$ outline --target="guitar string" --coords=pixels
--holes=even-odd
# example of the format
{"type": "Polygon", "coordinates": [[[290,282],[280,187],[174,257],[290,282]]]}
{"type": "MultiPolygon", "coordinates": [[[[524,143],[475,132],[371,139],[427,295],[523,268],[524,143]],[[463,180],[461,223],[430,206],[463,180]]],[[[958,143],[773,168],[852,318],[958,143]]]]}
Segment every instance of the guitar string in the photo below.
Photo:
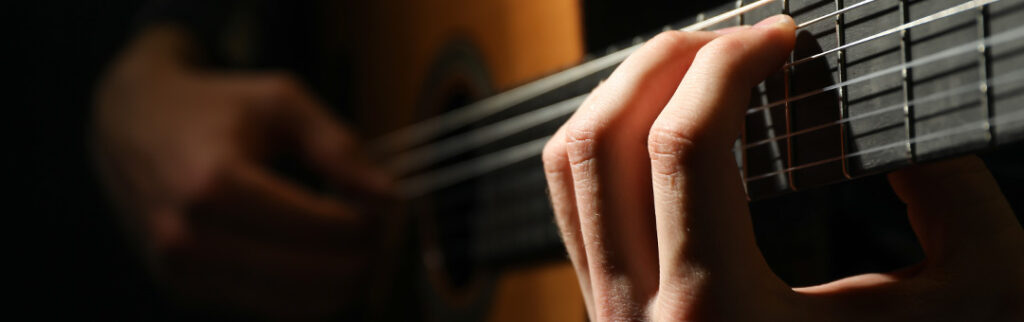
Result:
{"type": "MultiPolygon", "coordinates": [[[[748,143],[743,148],[748,149],[790,137],[794,137],[798,136],[845,123],[849,123],[854,121],[868,118],[889,112],[900,111],[904,108],[905,102],[900,102],[889,106],[854,116],[843,118],[830,122],[818,125],[801,130],[748,143]]],[[[978,92],[980,87],[986,84],[986,79],[976,83],[964,85],[949,89],[945,91],[914,99],[906,103],[906,105],[918,105],[951,97],[956,95],[974,92],[978,92]]],[[[988,84],[992,86],[1003,85],[1020,81],[1024,81],[1024,69],[1001,76],[987,79],[988,84]]]]}
{"type": "Polygon", "coordinates": [[[543,108],[538,109],[505,119],[488,126],[408,151],[393,159],[384,167],[398,175],[403,175],[421,169],[462,153],[539,125],[573,113],[582,103],[589,94],[583,94],[543,108]]]}
{"type": "Polygon", "coordinates": [[[643,44],[637,44],[625,49],[583,63],[565,70],[467,105],[450,112],[429,118],[386,135],[373,141],[370,146],[374,148],[377,154],[386,155],[396,153],[403,149],[423,143],[494,114],[501,112],[530,99],[552,91],[575,81],[612,67],[622,61],[643,44]]]}
{"type": "Polygon", "coordinates": [[[806,57],[784,65],[784,69],[790,67],[820,58],[832,53],[872,41],[879,38],[890,35],[922,25],[937,21],[946,18],[974,9],[1000,1],[1001,0],[974,0],[952,7],[948,8],[925,17],[906,23],[858,40],[806,57]]]}
{"type": "Polygon", "coordinates": [[[471,178],[476,177],[513,164],[539,155],[544,146],[551,136],[545,136],[489,154],[426,173],[400,180],[397,185],[399,197],[408,200],[449,186],[471,178]]]}
{"type": "MultiPolygon", "coordinates": [[[[539,146],[542,147],[544,142],[545,142],[550,138],[548,137],[538,139],[534,140],[522,145],[522,146],[533,147],[539,146]]],[[[865,0],[860,3],[847,7],[842,10],[837,11],[837,15],[876,0],[865,0]]],[[[826,15],[800,24],[797,28],[802,28],[815,23],[827,19],[826,15]]],[[[865,118],[872,115],[880,114],[884,112],[878,111],[873,111],[868,113],[868,115],[861,115],[857,117],[851,118],[847,121],[852,121],[861,118],[865,118]]],[[[976,86],[962,86],[953,92],[970,91],[977,90],[976,86]]],[[[580,100],[580,101],[586,97],[586,94],[552,105],[551,107],[571,101],[580,100]]],[[[800,167],[808,167],[813,165],[807,165],[803,166],[798,166],[791,169],[787,169],[779,173],[779,174],[787,172],[792,171],[796,171],[800,167]]],[[[920,98],[922,99],[914,100],[908,104],[920,104],[928,101],[924,98],[920,98]]],[[[892,148],[901,146],[907,142],[896,142],[898,143],[889,144],[893,146],[886,148],[892,148]]],[[[970,128],[964,129],[960,129],[954,128],[953,133],[965,132],[970,128]]],[[[986,120],[981,122],[974,122],[977,123],[982,123],[983,126],[988,125],[988,123],[984,123],[986,121],[990,121],[991,120],[986,120]]],[[[919,137],[914,140],[921,141],[926,141],[927,139],[921,139],[925,137],[919,137]]],[[[1013,113],[1019,120],[1022,113],[1013,113]]],[[[932,139],[940,137],[937,132],[933,137],[929,138],[928,139],[932,139]]],[[[767,174],[769,178],[778,174],[767,174]]],[[[952,96],[956,94],[950,94],[948,95],[941,95],[945,97],[952,96]]],[[[1007,123],[1010,121],[1002,122],[996,120],[997,123],[1007,123]]],[[[521,159],[513,162],[509,162],[509,164],[521,161],[521,159]]],[[[853,154],[846,157],[851,157],[856,156],[856,154],[853,154]]],[[[843,123],[836,120],[836,124],[843,123]]],[[[795,131],[794,133],[787,135],[797,135],[795,131]]],[[[801,62],[794,62],[792,65],[797,64],[801,62]]],[[[749,179],[746,181],[749,182],[753,180],[749,179]]],[[[420,193],[430,193],[425,191],[420,193]]],[[[528,158],[529,156],[522,158],[523,159],[528,158]]],[[[774,138],[776,140],[782,138],[774,138]]],[[[967,124],[964,125],[960,127],[966,126],[967,124]]],[[[937,94],[932,96],[938,96],[937,94]]],[[[944,136],[949,134],[943,134],[944,136]]],[[[973,125],[978,125],[976,124],[970,124],[973,125]]],[[[904,140],[907,141],[912,141],[910,140],[904,140]]],[[[899,106],[902,107],[902,104],[899,106]]],[[[866,153],[867,151],[863,152],[866,153]]]]}
{"type": "Polygon", "coordinates": [[[700,21],[685,27],[679,30],[686,31],[698,31],[703,30],[734,18],[743,14],[779,0],[760,0],[737,8],[711,18],[700,21]]]}
{"type": "MultiPolygon", "coordinates": [[[[828,87],[812,91],[799,95],[791,97],[786,100],[779,101],[753,108],[747,113],[752,113],[757,112],[759,108],[768,109],[789,102],[801,99],[832,90],[861,81],[865,81],[869,79],[868,77],[864,77],[859,79],[850,80],[844,83],[838,84],[828,87]]],[[[947,16],[951,14],[950,11],[943,11],[936,14],[942,14],[947,16]]],[[[404,154],[397,159],[407,159],[408,154],[404,154]]],[[[921,25],[918,20],[907,24],[921,25]]],[[[900,71],[903,69],[897,69],[895,70],[889,70],[888,72],[900,71]]],[[[418,151],[423,151],[425,147],[421,147],[418,151]]],[[[877,33],[876,35],[870,37],[879,38],[877,33]]],[[[405,163],[405,161],[396,161],[400,163],[405,163]]],[[[969,10],[961,8],[958,10],[969,10]]],[[[928,19],[928,17],[924,17],[923,19],[928,19]]],[[[935,19],[931,19],[928,21],[932,21],[935,19]]],[[[424,154],[424,153],[417,152],[417,153],[424,154]]]]}
{"type": "MultiPolygon", "coordinates": [[[[594,59],[562,71],[467,105],[450,112],[422,120],[376,139],[370,145],[379,154],[384,155],[396,153],[403,149],[422,143],[514,106],[577,80],[614,66],[622,61],[643,44],[639,43],[594,59]]],[[[680,29],[686,31],[702,30],[779,0],[760,0],[706,20],[688,26],[680,29]]],[[[818,17],[801,24],[800,29],[814,23],[843,13],[848,10],[839,10],[818,17]]],[[[850,8],[873,2],[878,0],[865,0],[850,8]]]]}
{"type": "MultiPolygon", "coordinates": [[[[800,94],[759,106],[753,107],[748,110],[746,114],[750,114],[803,99],[809,97],[826,92],[834,90],[850,85],[869,80],[874,77],[891,73],[899,72],[907,68],[932,62],[966,52],[975,50],[979,44],[973,42],[950,48],[931,55],[909,61],[904,64],[877,71],[863,76],[800,94]]],[[[935,21],[928,16],[868,37],[866,38],[878,39],[886,35],[891,34],[892,29],[897,29],[907,25],[912,25],[919,26],[924,23],[917,23],[922,20],[929,19],[925,22],[935,21]]],[[[990,37],[982,40],[995,43],[996,42],[1001,43],[1014,39],[1005,39],[1016,35],[1016,33],[1009,35],[1009,31],[1001,33],[1002,37],[990,37]]],[[[945,10],[935,14],[942,14],[942,17],[948,17],[969,10],[978,8],[973,6],[958,6],[960,11],[952,12],[945,10]]],[[[1022,28],[1018,27],[1011,30],[1017,32],[1021,31],[1022,28]]],[[[1000,0],[987,0],[992,3],[1000,0]]]]}
{"type": "MultiPolygon", "coordinates": [[[[531,111],[464,134],[456,136],[400,154],[388,165],[393,167],[388,169],[402,175],[428,166],[472,149],[553,120],[571,114],[580,105],[574,103],[583,101],[588,93],[531,111]]],[[[882,77],[887,74],[894,73],[928,63],[975,51],[980,46],[994,46],[1024,37],[1024,25],[974,42],[963,44],[905,63],[897,65],[823,88],[789,98],[789,103],[832,90],[882,77]]],[[[770,108],[763,105],[748,110],[747,115],[770,108]]]]}
{"type": "Polygon", "coordinates": [[[849,153],[844,156],[835,157],[812,162],[746,178],[746,182],[749,182],[771,177],[798,170],[812,167],[841,160],[895,148],[903,148],[907,143],[914,144],[937,139],[974,130],[978,130],[988,132],[989,126],[1002,126],[1016,122],[1024,122],[1024,110],[1018,110],[999,117],[991,117],[976,121],[962,124],[954,127],[915,137],[910,139],[906,139],[852,153],[849,153]]]}
{"type": "MultiPolygon", "coordinates": [[[[411,198],[426,194],[473,177],[488,173],[509,165],[537,156],[541,153],[544,145],[552,136],[545,136],[490,154],[485,155],[436,170],[401,180],[398,185],[400,189],[400,195],[406,198],[411,198]]],[[[967,89],[978,91],[981,86],[987,84],[992,87],[1014,84],[1024,84],[1024,69],[1013,73],[972,83],[915,100],[909,104],[917,104],[951,97],[962,94],[967,89]]],[[[746,178],[747,182],[779,175],[787,172],[842,160],[843,156],[839,156],[795,166],[790,168],[746,178]]],[[[901,144],[914,143],[916,139],[932,135],[941,135],[956,134],[940,131],[935,133],[922,136],[848,154],[844,157],[849,158],[892,148],[901,144]]],[[[853,121],[857,118],[849,118],[844,121],[833,121],[830,125],[853,121]]],[[[999,121],[997,125],[1008,122],[999,121]]],[[[986,119],[978,122],[990,121],[986,119]]],[[[898,106],[902,108],[902,103],[898,106]]]]}

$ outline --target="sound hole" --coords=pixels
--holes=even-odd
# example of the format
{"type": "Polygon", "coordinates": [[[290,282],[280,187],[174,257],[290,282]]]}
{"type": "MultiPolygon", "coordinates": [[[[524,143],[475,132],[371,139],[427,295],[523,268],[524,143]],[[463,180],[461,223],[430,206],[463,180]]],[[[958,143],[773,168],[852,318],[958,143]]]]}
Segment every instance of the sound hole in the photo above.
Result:
{"type": "MultiPolygon", "coordinates": [[[[480,213],[479,198],[480,179],[471,179],[420,198],[413,210],[420,227],[422,248],[429,279],[448,304],[465,303],[471,300],[479,287],[482,274],[479,270],[479,259],[472,247],[478,238],[473,226],[474,220],[480,213]]],[[[490,78],[480,54],[472,44],[465,41],[456,41],[446,46],[429,72],[424,85],[424,93],[418,109],[424,119],[457,109],[493,94],[490,78]]],[[[430,169],[421,169],[420,173],[454,166],[479,156],[478,151],[469,151],[434,164],[430,169]]],[[[439,140],[465,134],[479,125],[471,125],[459,129],[439,140]]]]}
{"type": "MultiPolygon", "coordinates": [[[[438,242],[443,254],[444,270],[449,279],[450,285],[456,288],[463,288],[471,282],[476,266],[472,257],[471,248],[474,238],[470,225],[473,216],[478,210],[474,197],[478,181],[474,179],[449,189],[443,196],[436,213],[436,222],[438,242]]],[[[464,83],[454,87],[447,93],[443,108],[448,110],[464,106],[472,102],[476,96],[464,83]]],[[[473,153],[453,160],[455,162],[463,161],[472,157],[473,153]]]]}
{"type": "MultiPolygon", "coordinates": [[[[843,127],[834,122],[840,119],[839,100],[836,90],[831,90],[793,100],[788,105],[780,104],[746,115],[746,142],[751,145],[746,149],[747,167],[747,176],[755,178],[746,183],[751,198],[760,199],[798,188],[813,187],[843,179],[843,127]]],[[[839,69],[836,55],[801,63],[771,76],[763,83],[753,90],[750,103],[753,108],[760,108],[774,102],[780,102],[836,84],[839,79],[839,69]]],[[[827,28],[815,34],[805,30],[798,33],[794,56],[798,59],[822,52],[821,39],[835,35],[827,28]]]]}

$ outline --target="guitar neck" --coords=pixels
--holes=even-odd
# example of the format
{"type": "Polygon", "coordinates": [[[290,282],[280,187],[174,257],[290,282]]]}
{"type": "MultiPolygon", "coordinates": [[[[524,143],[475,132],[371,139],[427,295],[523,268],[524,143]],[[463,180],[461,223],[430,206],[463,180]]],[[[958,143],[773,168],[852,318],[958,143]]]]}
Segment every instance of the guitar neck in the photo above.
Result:
{"type": "MultiPolygon", "coordinates": [[[[798,43],[792,64],[754,90],[739,153],[749,195],[753,199],[814,187],[893,169],[911,164],[990,148],[1021,139],[1021,56],[1016,53],[1024,44],[1018,26],[1011,20],[1022,17],[1022,1],[1002,1],[985,5],[981,2],[947,1],[874,1],[832,19],[807,26],[798,33],[798,43]]],[[[797,21],[805,21],[829,12],[843,9],[843,3],[791,11],[797,21]]]]}
{"type": "MultiPolygon", "coordinates": [[[[744,7],[755,1],[732,1],[707,12],[664,27],[677,30],[696,25],[708,30],[751,23],[781,12],[792,15],[799,25],[796,48],[786,66],[752,90],[744,131],[735,143],[737,165],[751,199],[760,199],[882,172],[920,162],[987,149],[1024,139],[1024,31],[1018,22],[1024,20],[1024,0],[980,1],[948,0],[783,0],[760,2],[758,7],[744,7]]],[[[381,140],[394,158],[391,166],[406,174],[405,193],[419,209],[430,209],[448,243],[469,245],[461,251],[466,260],[476,263],[501,263],[563,252],[549,209],[539,154],[544,142],[571,114],[586,95],[644,40],[658,32],[652,31],[569,70],[482,101],[381,140]],[[459,225],[444,228],[445,221],[459,225]]]]}

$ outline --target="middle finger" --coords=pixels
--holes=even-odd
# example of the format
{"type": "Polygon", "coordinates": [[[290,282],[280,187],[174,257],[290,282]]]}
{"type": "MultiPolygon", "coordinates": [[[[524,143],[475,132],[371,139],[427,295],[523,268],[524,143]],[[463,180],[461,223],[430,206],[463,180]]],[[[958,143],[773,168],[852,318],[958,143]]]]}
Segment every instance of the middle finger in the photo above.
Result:
{"type": "Polygon", "coordinates": [[[654,223],[650,170],[645,141],[651,124],[672,95],[700,47],[715,37],[715,33],[670,31],[653,38],[618,67],[605,83],[587,99],[565,128],[565,146],[571,171],[582,238],[588,263],[594,302],[612,305],[599,305],[597,319],[628,319],[642,313],[643,305],[657,289],[658,277],[657,244],[654,223]]]}

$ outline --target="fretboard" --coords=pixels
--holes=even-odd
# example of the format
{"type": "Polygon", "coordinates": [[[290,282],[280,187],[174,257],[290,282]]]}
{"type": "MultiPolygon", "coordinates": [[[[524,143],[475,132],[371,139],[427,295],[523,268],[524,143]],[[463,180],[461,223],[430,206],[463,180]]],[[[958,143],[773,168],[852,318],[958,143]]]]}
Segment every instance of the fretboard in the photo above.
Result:
{"type": "MultiPolygon", "coordinates": [[[[696,24],[709,29],[752,23],[781,12],[792,15],[798,24],[797,46],[785,67],[753,90],[744,130],[735,145],[737,165],[751,199],[760,199],[886,171],[916,163],[995,147],[1024,139],[1024,0],[790,0],[772,1],[731,1],[712,10],[667,26],[663,29],[682,29],[696,24]],[[744,7],[755,2],[763,6],[744,7]]],[[[414,206],[434,216],[443,243],[465,246],[460,251],[466,262],[493,263],[562,252],[548,204],[539,154],[545,140],[570,116],[588,92],[640,43],[658,32],[653,31],[586,61],[581,65],[418,124],[379,141],[382,150],[394,157],[391,167],[406,175],[402,188],[414,206]]]]}

